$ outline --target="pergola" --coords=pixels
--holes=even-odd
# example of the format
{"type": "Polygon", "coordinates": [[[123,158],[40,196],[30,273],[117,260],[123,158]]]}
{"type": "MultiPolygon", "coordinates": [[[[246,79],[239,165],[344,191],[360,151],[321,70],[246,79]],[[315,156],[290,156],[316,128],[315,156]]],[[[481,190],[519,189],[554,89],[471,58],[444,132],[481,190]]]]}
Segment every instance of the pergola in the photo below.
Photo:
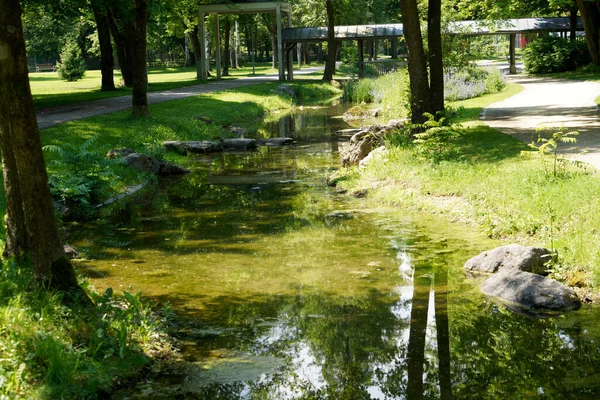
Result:
{"type": "MultiPolygon", "coordinates": [[[[557,32],[568,32],[570,28],[570,18],[527,18],[525,19],[515,19],[492,21],[461,21],[451,22],[448,27],[449,34],[469,36],[494,35],[510,35],[509,55],[510,61],[509,73],[516,74],[515,47],[516,35],[526,33],[557,32]]],[[[375,25],[335,26],[335,38],[339,40],[357,40],[359,47],[359,71],[362,70],[363,50],[363,44],[364,40],[397,38],[403,36],[403,24],[379,24],[375,25]]],[[[307,42],[321,42],[327,40],[327,27],[308,27],[306,28],[289,28],[283,30],[283,43],[307,42]]],[[[576,27],[576,31],[583,31],[583,26],[580,19],[576,27]]]]}
{"type": "MultiPolygon", "coordinates": [[[[199,68],[199,75],[202,80],[207,80],[207,66],[205,42],[205,24],[204,19],[206,14],[211,14],[215,15],[214,23],[215,27],[216,43],[220,43],[219,24],[219,15],[225,14],[271,13],[276,15],[277,42],[277,50],[279,77],[280,82],[285,80],[285,74],[283,60],[282,12],[287,15],[287,27],[291,27],[291,8],[289,4],[284,2],[262,1],[244,2],[246,1],[237,1],[239,2],[216,4],[203,4],[199,5],[199,20],[200,24],[199,28],[200,34],[201,51],[200,62],[197,68],[199,68]]],[[[221,50],[219,45],[217,45],[215,54],[217,79],[221,79],[221,50]]],[[[293,69],[292,63],[288,58],[288,68],[289,80],[292,76],[291,70],[293,69]]]]}

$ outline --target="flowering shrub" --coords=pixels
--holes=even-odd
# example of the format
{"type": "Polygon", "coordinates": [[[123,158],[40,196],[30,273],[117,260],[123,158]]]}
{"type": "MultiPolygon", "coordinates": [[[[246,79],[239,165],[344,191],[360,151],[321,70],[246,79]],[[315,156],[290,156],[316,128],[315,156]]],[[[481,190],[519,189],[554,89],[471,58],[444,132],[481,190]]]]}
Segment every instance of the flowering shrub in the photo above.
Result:
{"type": "Polygon", "coordinates": [[[496,93],[503,89],[505,85],[504,79],[497,69],[470,68],[465,70],[455,71],[451,71],[444,74],[444,96],[446,100],[453,101],[462,100],[480,96],[487,93],[496,93]]]}

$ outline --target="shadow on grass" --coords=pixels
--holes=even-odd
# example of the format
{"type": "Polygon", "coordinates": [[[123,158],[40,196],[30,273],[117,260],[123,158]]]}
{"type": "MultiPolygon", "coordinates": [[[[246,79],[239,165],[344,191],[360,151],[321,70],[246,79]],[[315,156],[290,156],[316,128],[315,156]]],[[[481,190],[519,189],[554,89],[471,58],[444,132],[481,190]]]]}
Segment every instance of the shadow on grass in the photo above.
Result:
{"type": "Polygon", "coordinates": [[[529,149],[526,144],[485,125],[462,129],[462,136],[453,144],[454,149],[453,154],[457,155],[457,160],[464,160],[473,163],[495,163],[499,161],[520,156],[521,151],[529,149]]]}

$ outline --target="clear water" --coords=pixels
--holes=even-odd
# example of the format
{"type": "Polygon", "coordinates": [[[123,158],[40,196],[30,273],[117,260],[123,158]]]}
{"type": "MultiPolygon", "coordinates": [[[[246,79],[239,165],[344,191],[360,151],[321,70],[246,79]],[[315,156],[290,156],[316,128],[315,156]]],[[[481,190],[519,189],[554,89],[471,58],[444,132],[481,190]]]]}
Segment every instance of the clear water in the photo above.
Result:
{"type": "Polygon", "coordinates": [[[483,399],[591,399],[600,397],[600,314],[591,306],[558,318],[537,320],[514,314],[486,299],[478,290],[478,283],[464,274],[461,267],[470,256],[497,245],[470,228],[400,209],[371,209],[363,201],[338,194],[324,180],[337,167],[339,144],[330,134],[346,125],[338,118],[339,108],[305,110],[258,128],[256,136],[294,135],[299,144],[288,148],[262,148],[257,152],[190,159],[192,173],[180,179],[164,181],[109,216],[78,228],[71,238],[87,255],[86,270],[96,288],[139,291],[159,302],[168,301],[182,318],[178,334],[184,357],[147,382],[115,394],[115,398],[194,399],[430,399],[444,398],[483,399]],[[328,218],[327,213],[345,210],[352,218],[328,218]]]}

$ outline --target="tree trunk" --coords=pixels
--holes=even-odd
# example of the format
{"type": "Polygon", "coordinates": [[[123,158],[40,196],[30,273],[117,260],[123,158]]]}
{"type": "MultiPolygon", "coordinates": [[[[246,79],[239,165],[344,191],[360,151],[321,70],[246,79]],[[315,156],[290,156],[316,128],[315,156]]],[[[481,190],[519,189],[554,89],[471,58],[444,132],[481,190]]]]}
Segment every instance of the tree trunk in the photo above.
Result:
{"type": "Polygon", "coordinates": [[[319,63],[323,63],[323,49],[322,42],[320,42],[318,43],[317,58],[317,62],[319,63]]]}
{"type": "Polygon", "coordinates": [[[230,44],[231,22],[229,17],[226,17],[225,24],[225,35],[224,39],[225,43],[223,56],[224,56],[223,76],[229,76],[230,58],[230,44]]]}
{"type": "Polygon", "coordinates": [[[578,13],[578,9],[576,4],[574,0],[573,1],[573,3],[570,9],[570,25],[569,38],[570,42],[575,42],[576,40],[577,27],[578,13]]]}
{"type": "Polygon", "coordinates": [[[274,69],[278,68],[277,51],[277,38],[276,31],[277,33],[276,20],[274,16],[272,19],[272,24],[269,30],[271,37],[271,46],[272,52],[271,50],[272,58],[272,69],[274,69]]]}
{"type": "Polygon", "coordinates": [[[3,255],[6,258],[13,256],[19,258],[28,253],[30,249],[25,224],[25,218],[22,207],[22,199],[19,186],[12,183],[18,182],[18,175],[17,166],[10,142],[3,142],[7,135],[2,134],[0,137],[0,146],[2,149],[2,164],[4,176],[4,186],[6,206],[6,243],[3,255]]]}
{"type": "Polygon", "coordinates": [[[115,9],[110,9],[109,16],[109,28],[115,44],[116,52],[125,87],[133,87],[133,70],[132,66],[133,54],[132,55],[133,49],[131,31],[131,23],[124,21],[123,26],[125,32],[121,32],[117,24],[116,13],[115,9]]]}
{"type": "Polygon", "coordinates": [[[444,85],[443,66],[442,49],[441,26],[441,0],[429,0],[428,15],[428,28],[429,56],[431,104],[431,113],[434,115],[439,112],[444,110],[444,85]]]}
{"type": "Polygon", "coordinates": [[[148,12],[148,0],[134,0],[134,35],[133,40],[134,44],[133,73],[132,102],[132,115],[136,117],[145,117],[149,115],[147,99],[147,89],[148,85],[146,55],[146,35],[148,12]]]}
{"type": "Polygon", "coordinates": [[[414,124],[419,124],[425,121],[424,113],[430,111],[430,95],[427,66],[427,61],[424,50],[419,20],[418,8],[416,0],[400,0],[400,6],[401,10],[408,56],[408,67],[410,84],[411,120],[414,124]]]}
{"type": "Polygon", "coordinates": [[[448,270],[443,267],[437,267],[434,275],[435,285],[434,302],[435,316],[436,332],[438,352],[438,363],[440,387],[440,394],[439,398],[442,400],[451,400],[452,397],[450,341],[447,300],[448,294],[448,284],[447,280],[448,270]]]}
{"type": "Polygon", "coordinates": [[[13,170],[4,171],[4,179],[11,205],[7,212],[13,212],[15,208],[22,208],[16,215],[9,215],[7,220],[10,224],[17,223],[9,228],[13,234],[21,236],[23,232],[13,230],[25,228],[26,238],[18,238],[20,242],[28,243],[32,259],[35,280],[43,286],[64,291],[74,290],[81,294],[73,267],[66,257],[59,236],[48,181],[28,78],[28,72],[21,18],[21,8],[18,0],[0,0],[0,46],[0,106],[2,110],[0,114],[0,143],[3,148],[3,166],[13,170]],[[18,198],[11,198],[16,194],[18,198]]]}
{"type": "Polygon", "coordinates": [[[335,72],[337,49],[338,43],[335,39],[335,19],[334,0],[326,0],[326,6],[328,22],[328,42],[327,58],[323,78],[324,81],[331,81],[335,72]]]}
{"type": "Polygon", "coordinates": [[[407,352],[408,371],[407,372],[407,399],[411,400],[418,399],[423,399],[423,378],[425,359],[426,334],[429,304],[430,279],[422,276],[416,278],[416,270],[415,273],[414,288],[411,309],[411,314],[407,352]]]}
{"type": "Polygon", "coordinates": [[[393,37],[391,40],[391,58],[394,59],[398,59],[398,39],[397,37],[393,37]]]}
{"type": "Polygon", "coordinates": [[[102,80],[101,81],[101,91],[111,91],[115,90],[114,79],[114,67],[113,50],[111,41],[109,25],[110,25],[109,18],[106,11],[101,11],[96,7],[92,6],[97,27],[100,50],[100,64],[102,80]]]}
{"type": "Polygon", "coordinates": [[[600,0],[591,1],[581,0],[576,0],[582,20],[585,32],[585,36],[587,44],[592,60],[593,64],[600,66],[600,0]]]}

